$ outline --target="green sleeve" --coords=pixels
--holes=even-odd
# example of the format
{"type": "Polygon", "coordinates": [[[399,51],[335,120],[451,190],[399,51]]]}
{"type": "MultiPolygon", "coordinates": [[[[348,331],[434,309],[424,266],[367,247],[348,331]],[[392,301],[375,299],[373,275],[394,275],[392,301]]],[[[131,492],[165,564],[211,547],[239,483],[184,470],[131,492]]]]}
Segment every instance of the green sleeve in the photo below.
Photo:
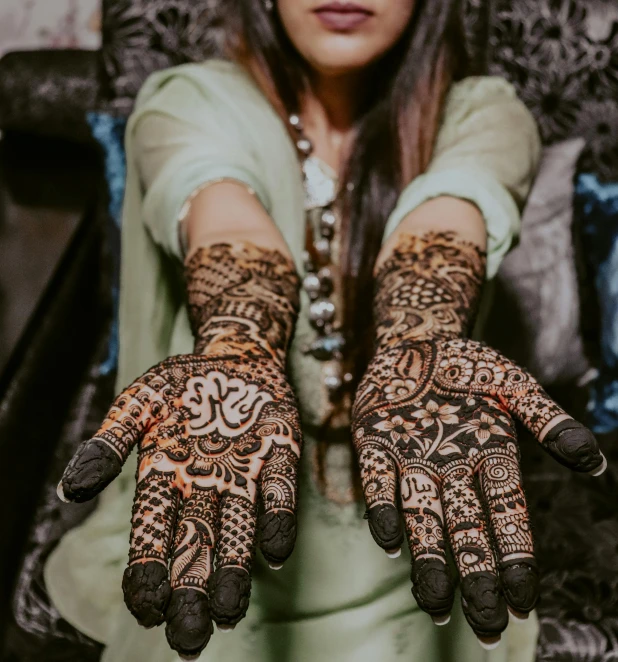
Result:
{"type": "Polygon", "coordinates": [[[397,205],[387,223],[385,240],[410,212],[429,199],[446,195],[468,200],[477,206],[485,219],[488,244],[487,278],[492,278],[496,274],[502,259],[510,247],[513,239],[519,232],[520,214],[535,175],[541,152],[541,145],[535,120],[525,106],[517,97],[513,86],[499,77],[471,77],[454,84],[447,99],[443,120],[437,139],[433,158],[426,172],[412,181],[402,192],[397,205]]]}
{"type": "Polygon", "coordinates": [[[178,223],[184,204],[198,188],[216,180],[231,179],[241,182],[253,191],[267,210],[271,207],[268,188],[260,174],[263,170],[251,140],[241,129],[246,124],[238,121],[237,113],[241,111],[242,101],[240,97],[238,107],[231,105],[225,94],[225,85],[218,85],[218,77],[210,72],[205,83],[194,66],[184,71],[180,67],[151,76],[139,95],[135,111],[130,120],[127,139],[137,168],[142,189],[142,220],[155,242],[166,252],[179,258],[182,254],[178,229],[178,223]]]}

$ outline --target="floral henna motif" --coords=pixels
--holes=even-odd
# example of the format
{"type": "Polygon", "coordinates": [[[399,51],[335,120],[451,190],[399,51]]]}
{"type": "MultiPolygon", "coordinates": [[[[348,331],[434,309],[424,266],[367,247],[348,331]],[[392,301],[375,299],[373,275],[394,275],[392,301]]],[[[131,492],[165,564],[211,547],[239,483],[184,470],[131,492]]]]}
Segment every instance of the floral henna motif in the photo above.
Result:
{"type": "Polygon", "coordinates": [[[138,447],[137,487],[133,510],[129,564],[122,583],[128,607],[145,627],[167,621],[166,633],[171,647],[185,655],[196,655],[206,644],[212,632],[211,616],[222,627],[233,627],[244,615],[249,604],[251,567],[258,539],[264,556],[273,564],[281,564],[291,553],[296,537],[297,472],[302,440],[296,402],[284,372],[285,356],[298,310],[298,279],[290,262],[279,254],[245,244],[239,246],[219,245],[196,252],[186,269],[192,327],[197,335],[195,354],[171,357],[152,368],[119,395],[97,435],[82,446],[67,469],[62,482],[63,494],[74,500],[85,500],[95,495],[116,476],[134,445],[138,447]]]}
{"type": "Polygon", "coordinates": [[[556,405],[529,374],[487,346],[462,337],[473,319],[484,265],[483,254],[463,242],[459,248],[455,236],[430,234],[423,238],[403,238],[378,275],[375,314],[377,350],[358,389],[352,415],[354,435],[372,535],[386,551],[397,549],[403,540],[401,513],[412,555],[413,592],[420,606],[438,619],[443,619],[453,605],[453,585],[448,569],[446,551],[448,539],[462,582],[462,601],[468,621],[479,636],[494,638],[508,625],[507,604],[516,612],[527,613],[534,607],[538,593],[538,578],[533,553],[533,543],[522,485],[513,417],[517,417],[560,462],[578,471],[591,471],[603,460],[593,435],[556,405]]]}

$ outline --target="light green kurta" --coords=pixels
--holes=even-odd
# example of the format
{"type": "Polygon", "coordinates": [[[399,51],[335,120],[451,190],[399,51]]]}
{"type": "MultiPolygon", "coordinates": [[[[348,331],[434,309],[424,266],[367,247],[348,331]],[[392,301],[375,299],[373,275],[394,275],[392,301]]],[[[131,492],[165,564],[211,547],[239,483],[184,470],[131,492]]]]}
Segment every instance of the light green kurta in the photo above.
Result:
{"type": "MultiPolygon", "coordinates": [[[[172,68],[151,76],[142,89],[127,129],[127,185],[123,209],[119,389],[157,362],[171,355],[191,352],[193,343],[184,302],[178,222],[183,204],[200,185],[221,178],[234,178],[252,188],[282,233],[299,268],[304,242],[303,185],[296,152],[283,124],[252,81],[237,66],[220,60],[172,68]]],[[[418,609],[410,593],[408,553],[392,561],[374,543],[362,518],[363,504],[334,502],[321,495],[311,474],[316,442],[311,432],[322,418],[321,365],[299,349],[311,335],[305,299],[289,360],[291,379],[300,401],[306,442],[301,468],[299,535],[295,553],[280,572],[271,571],[258,554],[251,604],[247,618],[230,634],[216,633],[201,659],[208,662],[363,662],[367,661],[530,662],[534,657],[536,620],[510,624],[501,646],[490,654],[482,651],[456,605],[451,625],[438,628],[418,609]]],[[[429,198],[444,194],[471,200],[481,209],[488,229],[488,278],[492,278],[517,232],[521,210],[541,154],[536,124],[509,84],[496,77],[467,78],[451,88],[431,167],[404,190],[387,226],[386,237],[409,212],[429,198]]],[[[135,468],[134,456],[120,477],[105,492],[95,513],[81,526],[67,534],[46,565],[45,578],[52,599],[66,620],[107,646],[104,662],[171,662],[178,659],[165,642],[163,628],[147,631],[138,627],[122,602],[121,579],[128,555],[129,524],[135,468]]],[[[331,476],[350,479],[345,457],[335,455],[329,459],[331,476]]]]}

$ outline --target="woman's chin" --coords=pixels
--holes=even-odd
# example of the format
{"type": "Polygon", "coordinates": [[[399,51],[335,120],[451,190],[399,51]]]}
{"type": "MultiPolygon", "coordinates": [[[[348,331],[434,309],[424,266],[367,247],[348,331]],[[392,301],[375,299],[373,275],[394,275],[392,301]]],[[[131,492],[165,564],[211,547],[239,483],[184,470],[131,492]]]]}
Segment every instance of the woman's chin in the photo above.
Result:
{"type": "Polygon", "coordinates": [[[338,49],[328,53],[323,51],[319,53],[318,57],[306,57],[307,62],[312,70],[319,75],[325,77],[341,77],[365,71],[378,57],[372,58],[367,56],[367,53],[361,53],[351,49],[338,49]]]}

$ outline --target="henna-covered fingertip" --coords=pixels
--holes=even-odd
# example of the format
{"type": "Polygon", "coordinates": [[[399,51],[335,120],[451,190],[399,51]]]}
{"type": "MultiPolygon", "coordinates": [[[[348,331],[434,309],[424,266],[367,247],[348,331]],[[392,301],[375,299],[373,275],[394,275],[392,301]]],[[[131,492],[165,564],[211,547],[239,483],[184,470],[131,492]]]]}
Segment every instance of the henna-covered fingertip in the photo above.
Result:
{"type": "Polygon", "coordinates": [[[208,595],[212,616],[217,625],[226,626],[236,625],[245,615],[248,608],[251,589],[251,579],[249,573],[241,567],[233,566],[227,566],[216,570],[208,579],[208,595]]]}
{"type": "Polygon", "coordinates": [[[167,640],[171,648],[183,656],[195,659],[206,646],[213,633],[213,627],[208,608],[207,596],[201,591],[190,588],[180,588],[173,591],[165,616],[167,623],[165,631],[167,640]]]}
{"type": "Polygon", "coordinates": [[[412,593],[420,608],[435,618],[442,619],[451,613],[455,594],[454,585],[447,564],[441,560],[431,558],[414,560],[411,576],[412,584],[412,593]]]}
{"type": "Polygon", "coordinates": [[[508,624],[508,612],[506,602],[502,594],[499,579],[494,573],[486,571],[479,571],[467,574],[461,582],[462,604],[466,619],[478,637],[488,640],[493,640],[505,630],[508,624]]]}
{"type": "Polygon", "coordinates": [[[601,470],[603,462],[603,456],[599,448],[598,443],[592,432],[582,424],[572,419],[566,419],[553,426],[545,436],[543,443],[556,460],[565,466],[575,471],[586,473],[601,470]]]}
{"type": "Polygon", "coordinates": [[[164,620],[164,615],[171,593],[167,567],[158,561],[148,561],[144,563],[135,563],[126,569],[123,576],[122,587],[126,606],[142,627],[148,628],[160,625],[164,620]]]}
{"type": "Polygon", "coordinates": [[[509,607],[522,614],[529,613],[537,604],[540,591],[540,581],[538,569],[534,558],[520,558],[500,563],[500,573],[503,592],[509,607]]]}
{"type": "Polygon", "coordinates": [[[391,551],[400,548],[403,542],[404,534],[400,513],[394,505],[382,503],[369,509],[367,515],[368,522],[371,534],[378,545],[384,549],[391,551]]]}
{"type": "Polygon", "coordinates": [[[263,555],[271,567],[275,566],[279,569],[293,551],[296,539],[297,530],[296,525],[296,515],[292,512],[284,510],[266,512],[259,520],[259,544],[263,555]]]}
{"type": "Polygon", "coordinates": [[[80,503],[90,500],[96,496],[119,475],[122,469],[122,462],[117,452],[106,443],[98,439],[94,439],[82,443],[76,452],[66,469],[62,478],[63,496],[73,502],[80,503]]]}

